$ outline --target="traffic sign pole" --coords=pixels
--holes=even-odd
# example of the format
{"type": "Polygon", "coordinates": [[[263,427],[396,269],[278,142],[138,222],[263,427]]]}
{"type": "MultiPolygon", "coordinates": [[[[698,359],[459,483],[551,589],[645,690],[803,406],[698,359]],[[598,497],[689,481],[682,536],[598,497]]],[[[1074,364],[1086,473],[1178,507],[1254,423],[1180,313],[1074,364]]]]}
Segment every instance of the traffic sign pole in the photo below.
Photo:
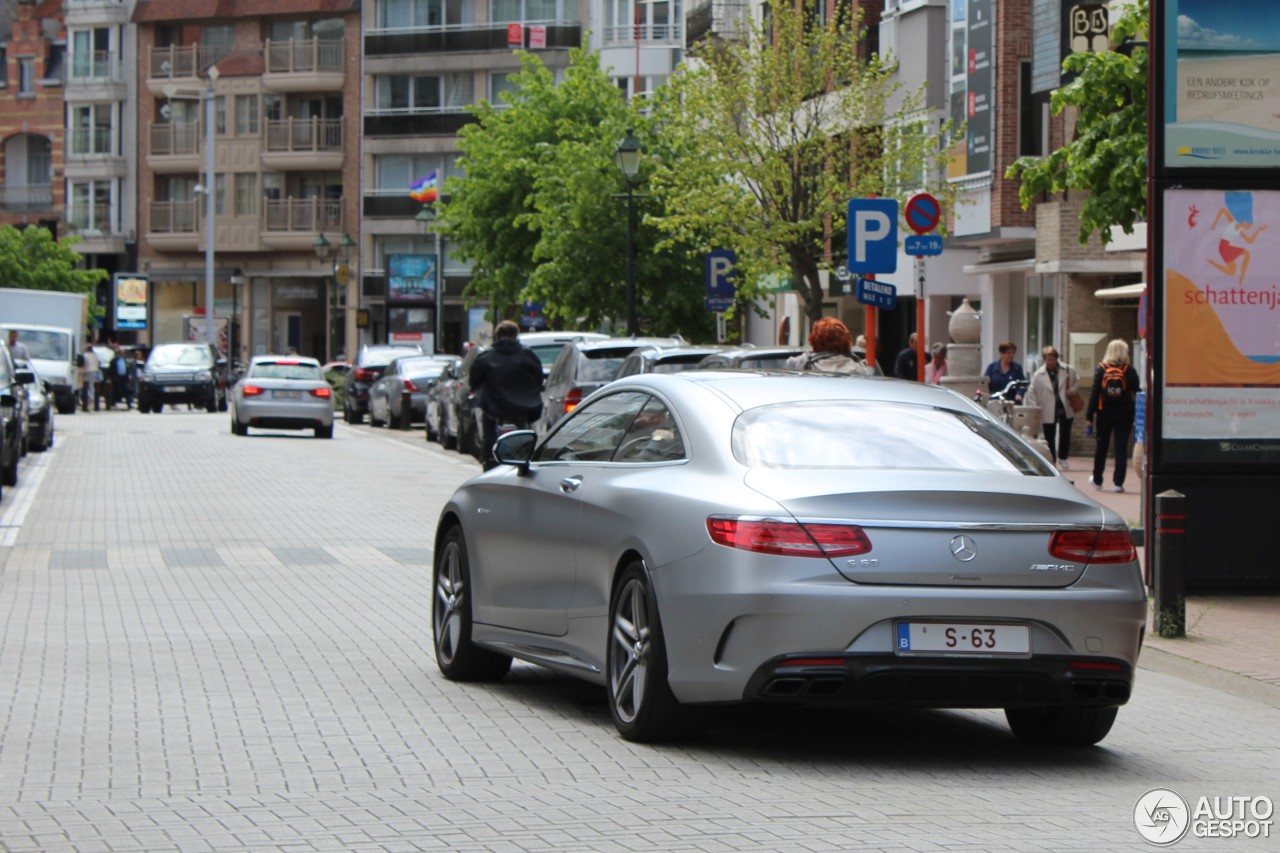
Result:
{"type": "Polygon", "coordinates": [[[925,312],[924,289],[925,279],[924,258],[918,255],[915,259],[915,267],[917,282],[916,315],[917,339],[917,381],[923,383],[925,379],[925,312]]]}
{"type": "Polygon", "coordinates": [[[925,354],[926,349],[925,328],[925,272],[923,255],[928,254],[939,254],[941,250],[941,239],[923,237],[937,226],[941,217],[941,205],[935,197],[927,193],[918,193],[909,199],[905,208],[905,220],[916,236],[907,238],[904,247],[908,254],[914,255],[914,265],[916,280],[917,381],[925,382],[925,354]]]}

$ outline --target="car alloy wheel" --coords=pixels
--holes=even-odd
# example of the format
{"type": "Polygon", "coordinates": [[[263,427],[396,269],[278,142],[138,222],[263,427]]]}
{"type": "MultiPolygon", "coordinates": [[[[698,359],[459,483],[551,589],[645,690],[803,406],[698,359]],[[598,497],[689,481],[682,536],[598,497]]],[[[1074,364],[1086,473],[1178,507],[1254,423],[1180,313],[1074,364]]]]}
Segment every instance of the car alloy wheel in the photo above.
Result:
{"type": "Polygon", "coordinates": [[[609,632],[606,662],[606,679],[610,711],[619,732],[625,739],[637,742],[655,742],[684,739],[699,734],[705,721],[701,710],[680,704],[672,693],[667,678],[668,670],[661,625],[653,593],[643,562],[637,561],[629,565],[616,582],[610,608],[609,632]]]}
{"type": "Polygon", "coordinates": [[[491,681],[500,679],[509,671],[512,661],[509,656],[501,655],[476,646],[471,640],[472,627],[469,568],[466,549],[461,527],[454,525],[446,534],[436,554],[434,573],[434,591],[432,612],[433,636],[438,668],[448,679],[458,681],[491,681]]]}

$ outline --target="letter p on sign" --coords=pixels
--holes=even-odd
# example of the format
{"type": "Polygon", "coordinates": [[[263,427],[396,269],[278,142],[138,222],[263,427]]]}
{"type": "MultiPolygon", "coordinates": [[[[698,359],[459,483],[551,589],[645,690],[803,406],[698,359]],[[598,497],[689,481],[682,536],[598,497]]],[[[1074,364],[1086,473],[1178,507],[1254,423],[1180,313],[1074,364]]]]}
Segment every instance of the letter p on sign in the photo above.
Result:
{"type": "Polygon", "coordinates": [[[853,274],[891,273],[896,271],[897,255],[898,202],[893,199],[851,199],[848,203],[848,271],[853,274]]]}

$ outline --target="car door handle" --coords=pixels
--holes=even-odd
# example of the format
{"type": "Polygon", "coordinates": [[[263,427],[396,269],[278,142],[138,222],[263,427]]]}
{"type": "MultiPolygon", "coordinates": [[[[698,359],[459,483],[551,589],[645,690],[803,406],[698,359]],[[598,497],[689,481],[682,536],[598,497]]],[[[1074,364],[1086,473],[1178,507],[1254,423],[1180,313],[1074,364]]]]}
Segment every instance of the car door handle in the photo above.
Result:
{"type": "Polygon", "coordinates": [[[575,491],[582,485],[582,476],[572,476],[563,478],[559,483],[561,491],[567,493],[575,491]]]}

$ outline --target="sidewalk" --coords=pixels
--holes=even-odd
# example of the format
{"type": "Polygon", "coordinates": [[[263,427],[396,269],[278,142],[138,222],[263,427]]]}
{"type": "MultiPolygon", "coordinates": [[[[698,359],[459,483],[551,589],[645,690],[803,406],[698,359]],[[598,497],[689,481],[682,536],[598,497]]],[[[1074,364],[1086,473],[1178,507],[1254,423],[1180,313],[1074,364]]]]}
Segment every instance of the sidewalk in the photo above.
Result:
{"type": "MultiPolygon", "coordinates": [[[[1212,668],[1219,675],[1235,674],[1265,685],[1263,698],[1273,693],[1272,703],[1280,703],[1280,614],[1280,595],[1198,596],[1188,598],[1186,604],[1187,637],[1174,639],[1160,638],[1149,620],[1141,666],[1182,675],[1188,675],[1188,664],[1212,668]]],[[[1089,460],[1081,457],[1064,475],[1089,497],[1119,513],[1132,526],[1142,525],[1141,481],[1131,474],[1126,483],[1127,492],[1118,494],[1113,491],[1108,478],[1103,492],[1089,485],[1089,460]]],[[[1145,548],[1138,548],[1139,556],[1145,567],[1145,548]]],[[[1200,673],[1213,677],[1214,672],[1200,673]]]]}

